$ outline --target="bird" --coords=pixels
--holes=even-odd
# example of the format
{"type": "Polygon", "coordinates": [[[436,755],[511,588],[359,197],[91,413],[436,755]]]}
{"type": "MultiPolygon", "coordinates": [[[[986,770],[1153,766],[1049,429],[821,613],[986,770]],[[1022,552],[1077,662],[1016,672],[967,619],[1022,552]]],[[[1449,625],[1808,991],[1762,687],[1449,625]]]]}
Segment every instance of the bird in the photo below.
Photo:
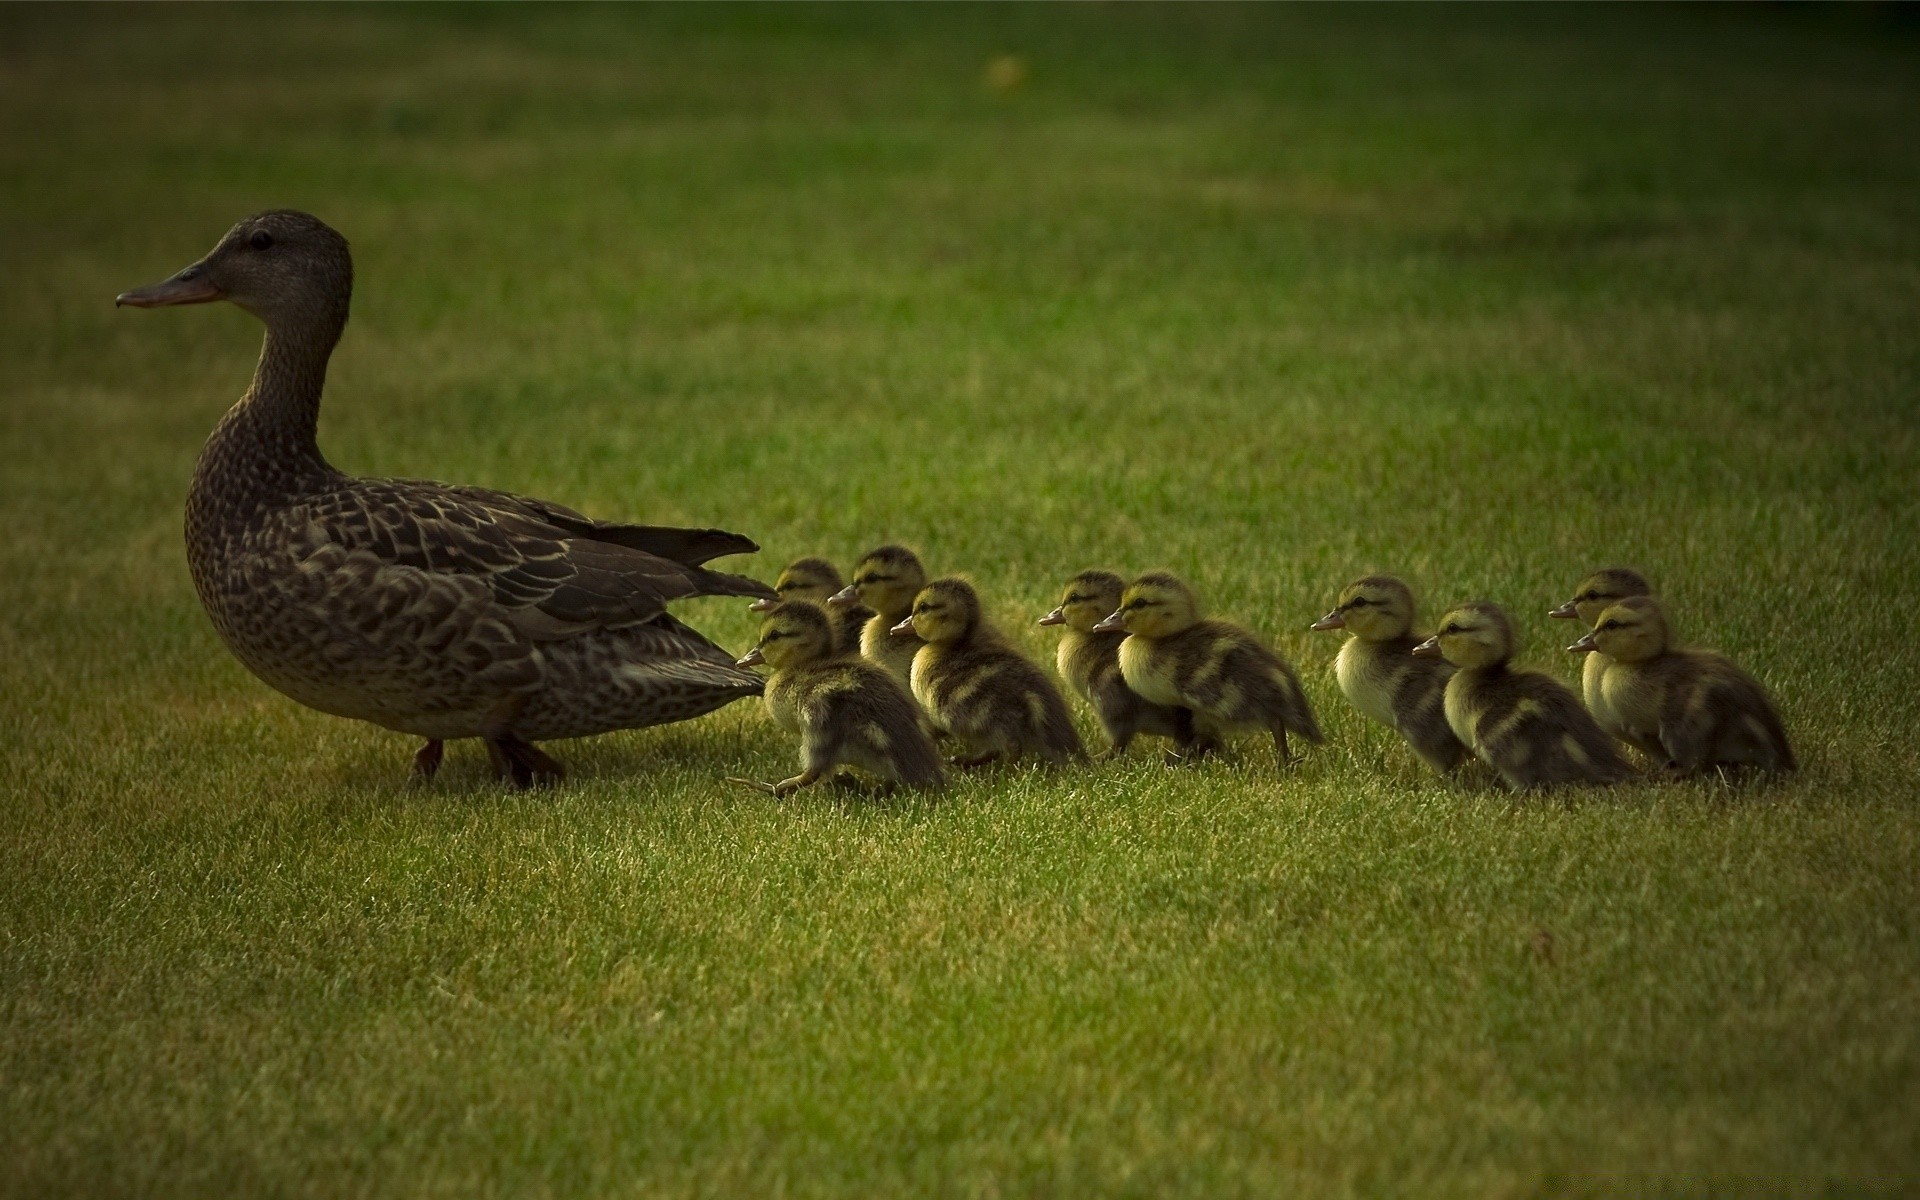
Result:
{"type": "Polygon", "coordinates": [[[323,457],[315,436],[326,370],[347,322],[354,273],[347,239],[310,213],[275,209],[239,220],[204,257],[161,282],[118,295],[117,305],[148,308],[227,300],[264,322],[266,334],[250,388],[217,425],[198,459],[186,502],[186,557],[199,598],[226,646],[260,680],[310,708],[427,739],[414,759],[414,775],[431,779],[450,739],[483,738],[496,775],[519,787],[558,782],[565,769],[535,743],[688,719],[761,691],[761,680],[666,610],[669,601],[701,595],[770,596],[762,582],[705,568],[715,558],[757,550],[752,539],[725,530],[604,523],[559,504],[487,488],[343,474],[323,457]]]}
{"type": "Polygon", "coordinates": [[[922,644],[916,634],[893,632],[911,610],[916,595],[926,586],[926,571],[918,555],[907,547],[888,543],[866,553],[855,566],[852,583],[832,597],[830,603],[836,606],[861,605],[876,613],[863,627],[860,642],[861,655],[891,672],[903,686],[911,686],[912,663],[922,644]]]}
{"type": "MultiPolygon", "coordinates": [[[[1653,595],[1654,589],[1644,576],[1631,568],[1615,566],[1600,569],[1590,574],[1577,587],[1573,598],[1549,611],[1548,616],[1556,619],[1577,620],[1590,630],[1604,610],[1623,599],[1653,595]]],[[[1614,662],[1603,654],[1591,654],[1583,661],[1581,695],[1586,706],[1603,728],[1611,733],[1617,731],[1619,723],[1607,706],[1604,678],[1614,662]]]]}
{"type": "Polygon", "coordinates": [[[1370,575],[1352,582],[1341,593],[1335,608],[1309,628],[1318,631],[1346,629],[1351,635],[1342,645],[1335,662],[1335,677],[1343,693],[1360,712],[1400,734],[1422,760],[1442,775],[1452,772],[1471,755],[1449,726],[1444,707],[1445,686],[1455,669],[1442,657],[1415,657],[1411,650],[1426,638],[1414,632],[1415,605],[1412,591],[1404,581],[1392,575],[1370,575]]]}
{"type": "Polygon", "coordinates": [[[1126,584],[1121,576],[1105,570],[1086,570],[1073,577],[1064,587],[1059,605],[1037,622],[1042,626],[1063,627],[1056,660],[1059,674],[1094,710],[1110,742],[1099,758],[1106,759],[1124,754],[1135,737],[1141,733],[1173,739],[1176,756],[1183,756],[1194,738],[1192,710],[1151,703],[1128,687],[1120,669],[1119,648],[1127,636],[1124,631],[1093,632],[1100,620],[1118,607],[1126,584]]]}
{"type": "Polygon", "coordinates": [[[938,728],[955,739],[962,748],[955,765],[972,767],[1030,752],[1055,764],[1086,755],[1063,697],[1043,671],[1013,648],[985,618],[977,592],[967,580],[947,576],[930,583],[914,598],[910,612],[895,629],[903,635],[913,633],[923,642],[914,659],[911,676],[913,693],[938,728]]]}
{"type": "Polygon", "coordinates": [[[1603,610],[1591,631],[1567,648],[1572,652],[1605,656],[1612,662],[1604,676],[1605,709],[1617,725],[1607,731],[1648,754],[1670,774],[1689,775],[1713,769],[1753,767],[1767,772],[1792,773],[1797,764],[1781,719],[1762,685],[1723,654],[1709,650],[1684,648],[1674,644],[1664,607],[1650,595],[1627,598],[1603,610]]]}
{"type": "Polygon", "coordinates": [[[1126,685],[1151,703],[1191,709],[1201,753],[1233,732],[1258,728],[1272,734],[1278,764],[1283,770],[1294,760],[1288,744],[1289,731],[1316,745],[1324,738],[1293,668],[1249,631],[1229,622],[1201,617],[1197,596],[1185,582],[1168,572],[1151,572],[1126,587],[1119,608],[1094,626],[1094,632],[1124,631],[1129,635],[1119,646],[1119,660],[1126,685]]]}
{"type": "MultiPolygon", "coordinates": [[[[798,599],[827,607],[833,597],[843,590],[844,582],[838,570],[826,559],[819,557],[803,557],[788,564],[775,581],[774,591],[778,599],[761,598],[750,605],[748,610],[759,613],[769,611],[777,603],[798,599]]],[[[865,626],[876,614],[856,601],[828,608],[835,634],[835,653],[858,657],[861,652],[861,635],[865,626]]]]}
{"type": "Polygon", "coordinates": [[[934,746],[922,728],[919,708],[887,671],[842,650],[829,612],[808,601],[784,600],[766,609],[756,646],[736,663],[743,669],[764,664],[773,668],[762,702],[777,725],[800,736],[802,773],[771,786],[777,798],[811,786],[843,764],[858,767],[893,785],[937,789],[946,783],[946,771],[934,746]]]}
{"type": "Polygon", "coordinates": [[[1571,784],[1613,784],[1631,777],[1632,769],[1570,690],[1544,673],[1511,667],[1514,640],[1511,622],[1503,610],[1491,602],[1475,601],[1452,608],[1441,620],[1437,633],[1412,650],[1418,656],[1441,655],[1457,669],[1445,686],[1445,715],[1457,738],[1498,773],[1517,792],[1571,784]]]}

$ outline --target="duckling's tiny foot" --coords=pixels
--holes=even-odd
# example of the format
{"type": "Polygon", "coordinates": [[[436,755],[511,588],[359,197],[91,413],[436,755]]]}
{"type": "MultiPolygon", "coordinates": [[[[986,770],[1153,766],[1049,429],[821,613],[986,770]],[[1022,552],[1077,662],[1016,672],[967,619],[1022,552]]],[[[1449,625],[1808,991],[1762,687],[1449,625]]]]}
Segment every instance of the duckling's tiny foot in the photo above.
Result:
{"type": "Polygon", "coordinates": [[[963,770],[972,770],[987,766],[997,761],[1001,755],[997,753],[988,753],[969,757],[956,758],[951,762],[955,768],[963,770]]]}
{"type": "Polygon", "coordinates": [[[486,739],[496,778],[508,778],[514,788],[522,790],[537,786],[554,786],[563,780],[566,771],[558,762],[531,743],[511,733],[486,739]]]}
{"type": "Polygon", "coordinates": [[[418,784],[425,784],[434,778],[444,759],[445,748],[443,740],[433,739],[427,741],[414,756],[410,780],[418,784]]]}
{"type": "Polygon", "coordinates": [[[778,798],[780,794],[775,784],[744,777],[734,777],[730,776],[723,779],[727,783],[746,787],[766,795],[778,798]]]}

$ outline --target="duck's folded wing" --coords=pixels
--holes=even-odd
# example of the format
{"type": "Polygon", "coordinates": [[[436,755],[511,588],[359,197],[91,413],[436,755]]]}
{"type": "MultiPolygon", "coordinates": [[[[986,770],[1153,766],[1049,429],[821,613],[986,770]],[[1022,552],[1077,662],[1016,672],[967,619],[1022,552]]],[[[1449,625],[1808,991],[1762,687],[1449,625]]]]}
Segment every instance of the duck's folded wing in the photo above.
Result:
{"type": "Polygon", "coordinates": [[[493,509],[515,511],[576,536],[620,545],[691,566],[700,566],[717,557],[758,552],[758,543],[743,535],[715,528],[692,528],[601,522],[558,503],[496,490],[462,485],[439,485],[426,481],[398,480],[394,482],[413,488],[436,488],[493,509]]]}
{"type": "Polygon", "coordinates": [[[616,628],[659,618],[671,600],[700,595],[771,596],[772,590],[758,581],[704,569],[620,544],[584,536],[532,515],[519,505],[497,505],[467,490],[389,481],[363,481],[311,501],[305,515],[324,540],[371,553],[388,562],[430,572],[476,577],[488,584],[503,617],[534,639],[560,638],[597,628],[616,628]]]}

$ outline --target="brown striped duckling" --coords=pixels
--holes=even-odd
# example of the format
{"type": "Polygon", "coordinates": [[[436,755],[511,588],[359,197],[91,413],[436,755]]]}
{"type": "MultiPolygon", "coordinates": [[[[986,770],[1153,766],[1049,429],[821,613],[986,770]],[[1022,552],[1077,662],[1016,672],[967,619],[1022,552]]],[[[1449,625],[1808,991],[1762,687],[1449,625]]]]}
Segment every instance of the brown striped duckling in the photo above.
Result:
{"type": "Polygon", "coordinates": [[[915,704],[884,669],[839,652],[832,618],[822,607],[803,601],[782,601],[767,609],[756,647],[739,660],[738,667],[772,666],[763,697],[768,713],[780,728],[800,736],[802,772],[772,786],[778,798],[813,785],[842,765],[856,766],[891,784],[934,788],[944,785],[947,773],[924,730],[915,704]]]}
{"type": "MultiPolygon", "coordinates": [[[[1632,597],[1652,596],[1653,588],[1646,578],[1636,571],[1623,567],[1608,567],[1594,572],[1579,584],[1572,599],[1551,610],[1547,615],[1556,619],[1577,620],[1589,630],[1597,623],[1603,611],[1622,600],[1632,597]]],[[[1617,737],[1621,736],[1619,722],[1607,709],[1603,680],[1613,661],[1603,654],[1590,654],[1583,663],[1581,695],[1589,711],[1606,731],[1617,737]]]]}
{"type": "Polygon", "coordinates": [[[776,599],[762,598],[749,605],[749,612],[768,612],[780,601],[801,601],[827,607],[836,634],[836,652],[857,657],[861,651],[861,637],[865,624],[875,616],[874,612],[855,601],[842,605],[830,605],[830,600],[844,589],[844,582],[838,570],[826,559],[819,557],[804,557],[789,564],[781,573],[774,586],[776,599]]]}
{"type": "Polygon", "coordinates": [[[1674,643],[1663,607],[1653,597],[1627,597],[1603,611],[1593,629],[1569,647],[1569,651],[1612,660],[1602,680],[1606,712],[1619,723],[1615,735],[1648,754],[1674,774],[1692,774],[1713,769],[1751,767],[1774,772],[1792,772],[1797,764],[1780,718],[1763,686],[1729,659],[1715,651],[1683,648],[1674,643]]]}
{"type": "Polygon", "coordinates": [[[1410,587],[1392,575],[1369,575],[1346,586],[1334,609],[1310,628],[1321,631],[1345,629],[1352,635],[1343,643],[1335,662],[1335,676],[1344,695],[1361,713],[1399,733],[1428,765],[1443,775],[1452,771],[1470,755],[1448,724],[1444,706],[1445,687],[1455,668],[1440,656],[1414,656],[1412,652],[1425,638],[1414,631],[1415,602],[1410,587]]]}
{"type": "Polygon", "coordinates": [[[1611,784],[1630,778],[1633,770],[1569,689],[1545,674],[1510,666],[1514,638],[1510,620],[1497,605],[1482,601],[1458,606],[1442,617],[1438,633],[1414,649],[1416,656],[1441,655],[1457,669],[1445,687],[1445,715],[1457,738],[1497,772],[1516,790],[1544,789],[1567,784],[1611,784]]]}
{"type": "Polygon", "coordinates": [[[1293,761],[1286,737],[1290,731],[1317,745],[1324,739],[1293,669],[1249,631],[1224,621],[1202,618],[1193,590],[1173,574],[1158,572],[1143,576],[1126,588],[1116,611],[1093,627],[1097,633],[1123,630],[1129,634],[1118,653],[1126,685],[1151,703],[1191,709],[1200,749],[1236,731],[1259,729],[1270,732],[1281,768],[1293,761]]]}
{"type": "Polygon", "coordinates": [[[911,613],[915,597],[926,585],[925,569],[917,554],[904,546],[888,544],[869,551],[855,566],[852,583],[831,598],[833,606],[862,605],[875,613],[862,627],[859,643],[862,656],[889,671],[904,686],[910,686],[912,663],[923,642],[910,628],[902,634],[894,631],[911,613]]]}
{"type": "Polygon", "coordinates": [[[1015,650],[985,618],[975,589],[965,579],[946,577],[930,584],[916,596],[909,615],[898,624],[897,631],[912,634],[922,643],[912,666],[912,690],[937,727],[955,738],[964,749],[956,764],[970,767],[1031,752],[1053,763],[1086,756],[1063,697],[1042,670],[1015,650]]]}
{"type": "Polygon", "coordinates": [[[1135,736],[1145,734],[1170,738],[1183,755],[1193,737],[1193,715],[1190,710],[1151,703],[1127,686],[1120,669],[1118,649],[1127,636],[1124,630],[1094,631],[1101,620],[1120,606],[1126,582],[1111,571],[1086,570],[1067,582],[1059,606],[1040,619],[1039,625],[1064,627],[1056,657],[1060,676],[1092,707],[1111,743],[1100,759],[1123,755],[1135,736]]]}

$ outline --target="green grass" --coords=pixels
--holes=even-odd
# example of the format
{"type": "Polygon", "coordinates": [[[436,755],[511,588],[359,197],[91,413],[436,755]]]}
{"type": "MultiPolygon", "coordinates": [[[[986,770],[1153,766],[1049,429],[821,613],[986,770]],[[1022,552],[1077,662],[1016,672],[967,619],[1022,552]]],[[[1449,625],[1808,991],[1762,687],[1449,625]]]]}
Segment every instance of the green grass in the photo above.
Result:
{"type": "MultiPolygon", "coordinates": [[[[38,9],[0,11],[0,512],[0,1190],[19,1195],[1259,1195],[1906,1191],[1920,1185],[1920,654],[1920,425],[1920,39],[1898,9],[1084,8],[38,9]],[[232,308],[115,313],[110,296],[191,262],[240,214],[280,204],[314,209],[356,242],[360,295],[331,380],[322,444],[343,468],[511,486],[611,517],[726,524],[765,544],[757,569],[901,538],[976,580],[1023,645],[1051,652],[1033,620],[1079,567],[1177,568],[1301,667],[1330,739],[1282,782],[1262,755],[1171,773],[1141,751],[1114,768],[970,777],[941,800],[767,802],[720,779],[784,774],[794,749],[748,704],[695,723],[557,747],[574,774],[555,795],[505,795],[464,745],[430,792],[404,788],[407,741],[300,709],[254,682],[222,649],[193,599],[180,548],[181,499],[200,441],[249,374],[258,326],[232,308]],[[1805,761],[1779,788],[1645,787],[1537,801],[1437,781],[1336,695],[1332,639],[1304,632],[1351,576],[1391,568],[1437,604],[1484,594],[1518,614],[1529,659],[1572,678],[1567,629],[1542,617],[1592,565],[1632,561],[1662,583],[1691,637],[1732,652],[1775,689],[1805,761]],[[1026,88],[990,95],[981,71],[1000,52],[1032,64],[1026,88]]],[[[751,629],[739,603],[695,602],[683,614],[737,648],[751,629]]]]}

